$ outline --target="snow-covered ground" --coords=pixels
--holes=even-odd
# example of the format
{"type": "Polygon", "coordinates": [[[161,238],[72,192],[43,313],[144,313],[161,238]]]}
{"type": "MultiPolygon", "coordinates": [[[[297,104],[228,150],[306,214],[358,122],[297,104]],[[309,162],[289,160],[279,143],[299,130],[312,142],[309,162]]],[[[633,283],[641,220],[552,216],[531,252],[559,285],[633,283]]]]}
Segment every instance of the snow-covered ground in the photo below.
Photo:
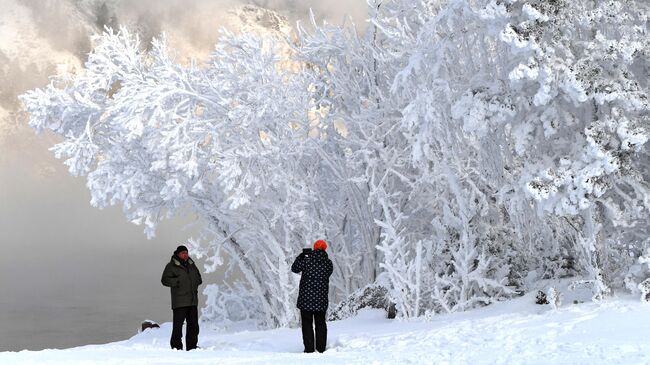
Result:
{"type": "Polygon", "coordinates": [[[598,303],[590,302],[575,304],[569,299],[557,309],[534,304],[534,295],[530,294],[514,300],[463,313],[436,316],[428,320],[397,321],[385,319],[383,312],[376,310],[362,310],[356,318],[329,323],[328,349],[324,354],[302,354],[301,331],[295,327],[265,331],[245,331],[234,333],[222,333],[202,329],[199,344],[202,348],[193,352],[173,351],[167,347],[172,324],[166,322],[160,329],[148,330],[125,341],[60,350],[9,352],[0,353],[0,364],[276,364],[622,364],[650,364],[650,305],[642,303],[636,298],[617,298],[598,303]]]}

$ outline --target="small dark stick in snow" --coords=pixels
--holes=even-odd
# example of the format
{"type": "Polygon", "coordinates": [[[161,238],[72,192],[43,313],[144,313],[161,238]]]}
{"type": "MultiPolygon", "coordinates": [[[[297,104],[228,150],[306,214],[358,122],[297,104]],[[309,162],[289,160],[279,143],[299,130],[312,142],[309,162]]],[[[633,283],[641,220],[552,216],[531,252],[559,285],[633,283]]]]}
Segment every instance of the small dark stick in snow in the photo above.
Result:
{"type": "Polygon", "coordinates": [[[536,301],[535,303],[540,305],[549,304],[549,303],[547,299],[546,293],[542,292],[544,291],[539,290],[536,296],[536,301]]]}

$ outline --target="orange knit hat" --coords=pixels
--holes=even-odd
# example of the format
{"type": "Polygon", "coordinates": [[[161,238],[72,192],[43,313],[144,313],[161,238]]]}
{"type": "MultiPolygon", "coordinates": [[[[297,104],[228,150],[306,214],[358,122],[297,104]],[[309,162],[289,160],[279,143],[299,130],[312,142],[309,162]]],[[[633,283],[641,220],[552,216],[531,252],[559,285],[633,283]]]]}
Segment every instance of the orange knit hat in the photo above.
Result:
{"type": "Polygon", "coordinates": [[[316,240],[313,246],[314,250],[325,250],[327,249],[327,245],[326,241],[322,240],[316,240]]]}

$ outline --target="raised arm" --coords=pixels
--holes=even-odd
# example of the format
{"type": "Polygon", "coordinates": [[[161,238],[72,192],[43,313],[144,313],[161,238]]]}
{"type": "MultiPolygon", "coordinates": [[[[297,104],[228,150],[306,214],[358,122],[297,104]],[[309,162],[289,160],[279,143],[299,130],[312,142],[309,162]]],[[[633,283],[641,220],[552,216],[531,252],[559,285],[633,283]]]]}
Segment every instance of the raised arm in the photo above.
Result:
{"type": "Polygon", "coordinates": [[[303,271],[304,269],[304,255],[301,253],[295,260],[291,267],[291,271],[294,273],[299,273],[303,271]]]}

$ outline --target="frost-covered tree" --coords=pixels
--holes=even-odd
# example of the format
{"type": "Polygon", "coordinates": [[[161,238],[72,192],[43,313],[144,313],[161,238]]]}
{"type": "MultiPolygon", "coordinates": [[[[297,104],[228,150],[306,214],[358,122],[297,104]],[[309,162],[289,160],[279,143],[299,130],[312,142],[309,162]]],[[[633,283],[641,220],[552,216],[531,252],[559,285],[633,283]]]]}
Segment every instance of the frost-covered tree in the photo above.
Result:
{"type": "MultiPolygon", "coordinates": [[[[310,65],[290,57],[297,52],[292,35],[268,30],[237,35],[224,32],[209,59],[202,65],[183,66],[176,62],[164,38],[154,40],[148,50],[125,28],[116,33],[110,30],[95,39],[96,45],[86,63],[84,72],[71,79],[55,78],[47,89],[31,91],[22,97],[32,125],[37,131],[50,130],[66,138],[54,147],[57,156],[66,160],[72,174],[87,176],[93,205],[99,207],[121,203],[130,222],[145,225],[145,232],[152,237],[159,221],[177,214],[194,214],[203,228],[201,235],[190,240],[195,254],[205,259],[208,272],[227,264],[228,281],[206,287],[208,298],[203,319],[254,319],[264,326],[286,325],[294,320],[298,278],[290,273],[289,266],[302,247],[311,245],[315,238],[326,238],[337,264],[331,279],[331,301],[337,302],[376,279],[379,267],[374,248],[378,233],[363,188],[349,181],[354,175],[350,156],[333,141],[344,133],[321,123],[327,109],[318,103],[310,65]],[[230,282],[240,276],[243,281],[230,282]]],[[[255,7],[244,7],[244,16],[263,19],[275,29],[284,29],[277,15],[255,7]]]]}
{"type": "Polygon", "coordinates": [[[344,119],[347,132],[346,144],[361,166],[359,181],[367,182],[369,201],[379,226],[382,273],[404,315],[419,315],[426,309],[457,310],[489,302],[524,286],[529,271],[536,271],[541,278],[585,274],[598,297],[611,285],[621,285],[625,269],[630,265],[630,247],[637,256],[647,244],[646,219],[647,153],[642,147],[648,136],[647,89],[647,4],[609,1],[585,3],[527,1],[457,1],[378,1],[370,4],[371,25],[363,41],[350,30],[323,26],[306,38],[306,53],[318,67],[332,124],[344,119]],[[585,85],[604,85],[586,92],[585,85]],[[599,143],[593,137],[596,125],[599,131],[599,143]],[[584,73],[585,66],[600,71],[584,73]]]}
{"type": "Polygon", "coordinates": [[[408,64],[396,77],[393,90],[405,98],[404,118],[414,139],[413,158],[436,166],[443,160],[461,159],[453,164],[456,177],[473,185],[480,201],[486,201],[486,209],[475,219],[488,221],[493,232],[489,234],[500,251],[498,260],[512,256],[506,236],[512,231],[519,241],[515,261],[527,261],[529,268],[558,266],[557,262],[577,260],[574,267],[586,273],[598,297],[611,285],[621,285],[621,273],[629,264],[629,247],[640,253],[647,226],[647,157],[641,146],[648,140],[647,59],[647,5],[642,2],[449,1],[428,19],[389,16],[401,31],[386,32],[398,38],[406,37],[408,64]],[[528,205],[531,197],[536,200],[535,217],[528,205]],[[457,129],[457,134],[442,140],[441,136],[457,129]],[[434,128],[447,122],[442,131],[434,128]],[[506,215],[499,219],[499,210],[506,215]]]}
{"type": "MultiPolygon", "coordinates": [[[[93,204],[99,208],[121,202],[128,219],[137,224],[145,224],[147,235],[153,235],[157,222],[174,214],[190,212],[198,216],[205,228],[194,250],[198,255],[206,257],[208,270],[214,269],[225,261],[233,272],[242,273],[246,282],[205,289],[209,296],[228,296],[241,299],[244,317],[254,317],[264,325],[284,325],[294,320],[294,307],[297,278],[290,274],[289,266],[295,255],[317,237],[329,239],[335,252],[343,255],[332,279],[335,295],[346,296],[359,287],[347,284],[360,272],[355,267],[361,261],[352,246],[345,248],[340,232],[356,232],[348,227],[339,205],[346,202],[336,198],[336,180],[309,142],[311,104],[300,74],[288,72],[275,47],[285,43],[279,36],[263,40],[255,36],[224,33],[205,67],[181,66],[173,61],[164,39],[154,40],[149,51],[143,50],[136,37],[123,28],[119,33],[109,31],[100,37],[85,66],[85,72],[70,80],[57,80],[46,89],[30,92],[23,97],[33,127],[39,130],[49,129],[67,138],[53,148],[58,157],[65,158],[72,174],[87,176],[93,204]]],[[[215,305],[224,302],[210,297],[209,302],[215,305]]],[[[208,317],[218,310],[207,308],[208,317]]]]}
{"type": "MultiPolygon", "coordinates": [[[[475,245],[481,237],[468,232],[470,219],[478,212],[473,200],[468,206],[464,193],[472,193],[471,186],[464,192],[456,175],[449,175],[449,185],[432,183],[452,170],[443,164],[433,172],[430,162],[419,165],[414,145],[426,143],[433,128],[417,131],[407,129],[424,127],[418,117],[405,116],[406,97],[395,90],[395,83],[403,69],[409,66],[409,55],[414,43],[401,37],[415,35],[399,29],[402,17],[416,24],[404,28],[412,31],[424,23],[422,16],[435,10],[422,3],[412,8],[412,3],[394,2],[387,4],[371,4],[372,27],[362,39],[351,28],[319,27],[313,32],[303,35],[301,54],[316,71],[316,84],[323,96],[320,102],[328,107],[327,121],[335,128],[338,122],[345,126],[345,135],[337,141],[352,157],[357,175],[353,180],[367,193],[368,205],[379,230],[376,243],[382,272],[377,279],[390,287],[400,315],[417,316],[427,310],[445,308],[451,310],[470,307],[477,297],[477,292],[488,303],[496,293],[510,292],[502,283],[503,274],[496,280],[489,275],[490,265],[496,267],[500,262],[487,259],[478,267],[474,267],[474,260],[486,254],[475,245]],[[467,226],[453,224],[448,218],[460,209],[471,210],[461,214],[467,226]],[[446,293],[446,299],[436,304],[435,287],[446,293]],[[449,279],[454,283],[453,288],[441,281],[449,279]],[[450,215],[441,217],[446,208],[450,215]],[[458,253],[454,245],[464,248],[458,253]],[[458,288],[458,295],[452,294],[458,288]]],[[[449,137],[442,146],[452,149],[441,152],[440,158],[452,158],[454,166],[469,158],[458,144],[454,132],[441,127],[439,138],[449,137]]],[[[435,112],[434,95],[428,93],[429,103],[420,107],[409,105],[413,114],[426,113],[425,118],[435,112]]]]}
{"type": "MultiPolygon", "coordinates": [[[[174,63],[163,39],[154,41],[150,52],[143,51],[136,37],[123,30],[104,34],[88,60],[84,72],[63,88],[50,87],[27,94],[23,99],[31,116],[31,125],[39,130],[50,129],[67,138],[53,149],[58,157],[64,157],[74,175],[87,175],[93,205],[100,207],[122,202],[125,214],[133,223],[145,225],[147,234],[152,236],[157,222],[188,207],[206,223],[206,238],[213,242],[197,253],[209,255],[208,263],[219,264],[223,250],[243,274],[251,290],[258,294],[258,308],[268,323],[282,324],[291,313],[284,303],[289,298],[292,276],[280,274],[288,270],[287,260],[303,242],[276,235],[277,213],[285,205],[294,207],[284,214],[299,216],[300,196],[302,186],[295,186],[293,180],[282,181],[286,171],[274,161],[283,147],[277,141],[289,141],[292,135],[301,132],[300,128],[290,128],[288,121],[307,111],[305,102],[294,98],[299,95],[278,86],[287,81],[277,69],[275,55],[262,49],[262,44],[254,37],[225,35],[210,59],[208,68],[182,67],[174,63]],[[259,209],[245,209],[254,199],[259,209]],[[267,103],[275,99],[283,100],[282,104],[267,103]],[[262,184],[269,186],[262,195],[262,184]]],[[[294,165],[300,162],[289,158],[282,163],[294,165]]],[[[285,223],[297,225],[310,223],[297,220],[285,223]]],[[[281,221],[279,230],[286,229],[281,221]]]]}
{"type": "Polygon", "coordinates": [[[399,315],[409,317],[443,311],[464,310],[528,290],[531,278],[573,277],[591,286],[597,299],[613,288],[636,288],[645,277],[637,259],[649,249],[650,206],[648,142],[650,135],[648,95],[648,5],[642,1],[442,0],[369,1],[369,24],[365,34],[358,34],[353,24],[299,26],[294,35],[223,34],[206,64],[182,66],[174,62],[163,37],[146,50],[125,30],[100,36],[83,72],[70,80],[55,79],[47,89],[28,92],[22,98],[34,129],[51,130],[65,138],[53,150],[69,164],[71,173],[87,176],[94,206],[121,203],[128,218],[151,234],[162,218],[191,211],[206,227],[194,246],[211,270],[224,263],[245,280],[209,286],[204,319],[253,319],[270,327],[293,322],[296,281],[287,268],[297,251],[318,237],[328,240],[335,265],[330,299],[336,303],[372,283],[386,287],[399,315]]]}
{"type": "Polygon", "coordinates": [[[648,5],[643,2],[596,1],[592,2],[555,2],[530,1],[517,3],[491,3],[483,14],[492,21],[504,25],[499,34],[500,41],[514,54],[505,81],[516,111],[516,123],[508,123],[516,159],[523,162],[519,173],[526,185],[527,193],[535,199],[541,215],[547,213],[564,219],[563,232],[568,224],[574,232],[570,233],[574,254],[581,269],[585,270],[598,296],[608,291],[608,286],[621,284],[622,274],[630,264],[630,247],[638,255],[646,235],[648,204],[642,203],[647,195],[647,155],[642,148],[649,136],[647,81],[647,23],[648,5]],[[631,235],[625,233],[631,226],[638,226],[631,235]]]}

